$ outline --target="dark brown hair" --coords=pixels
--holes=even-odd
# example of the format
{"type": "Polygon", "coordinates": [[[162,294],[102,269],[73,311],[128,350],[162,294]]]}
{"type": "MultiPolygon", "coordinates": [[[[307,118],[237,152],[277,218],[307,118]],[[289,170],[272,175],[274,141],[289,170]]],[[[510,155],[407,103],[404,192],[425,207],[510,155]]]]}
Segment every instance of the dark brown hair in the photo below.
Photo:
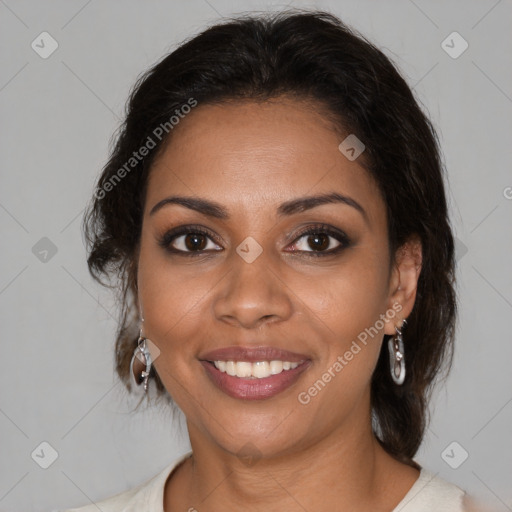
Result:
{"type": "MultiPolygon", "coordinates": [[[[395,385],[390,377],[386,335],[371,385],[371,400],[373,429],[382,446],[397,459],[414,466],[412,459],[420,446],[428,421],[428,404],[435,379],[446,364],[447,374],[452,362],[456,311],[454,280],[454,243],[448,216],[438,138],[432,124],[420,108],[407,84],[390,60],[367,39],[327,12],[294,10],[275,14],[243,16],[214,25],[181,45],[138,79],[128,101],[125,121],[118,132],[110,157],[96,185],[96,191],[84,218],[84,232],[89,251],[88,264],[90,272],[98,281],[119,291],[120,318],[116,344],[116,371],[129,390],[129,363],[136,345],[139,318],[137,305],[136,266],[148,174],[158,152],[172,136],[175,123],[192,99],[199,105],[235,100],[263,101],[285,95],[311,100],[336,121],[341,132],[355,134],[366,146],[363,160],[368,171],[378,185],[387,207],[390,256],[414,235],[421,239],[423,260],[415,304],[404,332],[407,376],[402,386],[395,385]],[[134,158],[134,153],[151,139],[155,146],[146,156],[134,158]],[[102,277],[115,278],[115,284],[105,282],[102,277]]],[[[172,402],[153,366],[150,380],[155,382],[159,396],[172,402]]]]}

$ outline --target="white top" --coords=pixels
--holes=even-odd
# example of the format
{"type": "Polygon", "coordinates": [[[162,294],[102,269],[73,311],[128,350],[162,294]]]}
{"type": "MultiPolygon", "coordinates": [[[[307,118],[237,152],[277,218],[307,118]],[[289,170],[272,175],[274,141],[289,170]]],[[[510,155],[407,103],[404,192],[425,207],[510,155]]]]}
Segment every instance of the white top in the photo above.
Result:
{"type": "MultiPolygon", "coordinates": [[[[165,483],[172,471],[183,461],[190,456],[192,451],[181,457],[152,478],[134,488],[120,493],[98,502],[78,508],[68,509],[63,512],[108,512],[164,512],[163,503],[165,483]]],[[[401,501],[391,512],[464,512],[462,498],[467,493],[459,487],[440,478],[424,468],[421,468],[419,477],[401,501]]]]}

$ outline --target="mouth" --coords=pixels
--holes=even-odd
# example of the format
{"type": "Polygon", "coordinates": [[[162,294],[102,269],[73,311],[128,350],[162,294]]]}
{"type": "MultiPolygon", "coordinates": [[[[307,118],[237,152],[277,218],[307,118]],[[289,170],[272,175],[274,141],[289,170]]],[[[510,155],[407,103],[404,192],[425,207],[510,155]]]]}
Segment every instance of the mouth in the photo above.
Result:
{"type": "Polygon", "coordinates": [[[310,365],[311,361],[307,356],[279,349],[268,347],[260,347],[252,349],[240,347],[232,347],[213,351],[201,357],[200,361],[210,379],[216,387],[232,398],[247,400],[261,400],[270,398],[282,392],[292,386],[300,376],[310,365]]]}

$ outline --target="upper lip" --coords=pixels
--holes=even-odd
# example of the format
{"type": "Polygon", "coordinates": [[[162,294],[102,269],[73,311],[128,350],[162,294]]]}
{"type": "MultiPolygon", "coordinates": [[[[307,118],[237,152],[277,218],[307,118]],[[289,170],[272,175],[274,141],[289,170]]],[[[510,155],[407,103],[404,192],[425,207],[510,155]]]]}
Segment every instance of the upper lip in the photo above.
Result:
{"type": "Polygon", "coordinates": [[[252,362],[277,360],[293,362],[301,362],[310,358],[305,355],[278,348],[265,346],[253,347],[231,346],[232,347],[219,348],[201,355],[198,359],[209,361],[243,361],[252,362]]]}

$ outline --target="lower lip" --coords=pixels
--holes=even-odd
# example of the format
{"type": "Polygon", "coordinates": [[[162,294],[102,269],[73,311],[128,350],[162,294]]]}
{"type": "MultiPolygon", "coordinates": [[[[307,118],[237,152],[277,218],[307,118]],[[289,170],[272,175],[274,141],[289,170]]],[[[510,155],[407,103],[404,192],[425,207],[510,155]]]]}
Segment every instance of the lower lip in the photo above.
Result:
{"type": "Polygon", "coordinates": [[[310,361],[308,360],[298,366],[294,369],[284,370],[279,374],[259,379],[240,378],[235,376],[231,376],[226,373],[219,370],[211,363],[207,361],[200,361],[212,381],[221,391],[234,398],[246,400],[260,400],[270,398],[280,393],[294,384],[302,373],[309,367],[310,361]]]}

